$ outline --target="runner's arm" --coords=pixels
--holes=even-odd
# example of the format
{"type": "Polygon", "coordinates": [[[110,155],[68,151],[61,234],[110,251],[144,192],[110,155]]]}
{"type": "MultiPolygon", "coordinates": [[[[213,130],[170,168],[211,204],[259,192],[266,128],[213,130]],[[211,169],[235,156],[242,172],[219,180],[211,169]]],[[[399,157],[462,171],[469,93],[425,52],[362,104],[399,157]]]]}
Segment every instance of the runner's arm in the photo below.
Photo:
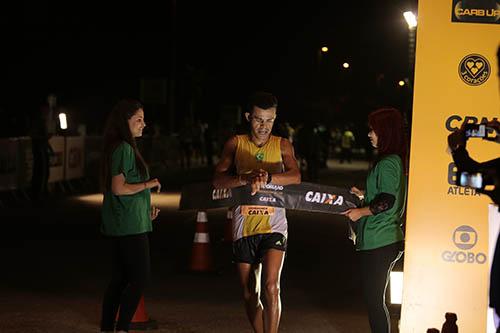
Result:
{"type": "Polygon", "coordinates": [[[301,175],[295,155],[293,146],[288,139],[282,138],[280,143],[282,154],[282,158],[285,170],[285,172],[281,173],[275,173],[271,175],[271,183],[278,185],[282,185],[299,184],[301,181],[301,175]]]}
{"type": "Polygon", "coordinates": [[[232,188],[247,185],[248,181],[247,177],[243,175],[240,176],[236,175],[230,175],[229,172],[234,163],[234,159],[237,145],[237,138],[234,136],[225,143],[221,157],[220,161],[218,163],[215,168],[215,171],[213,179],[213,186],[216,188],[232,188]]]}

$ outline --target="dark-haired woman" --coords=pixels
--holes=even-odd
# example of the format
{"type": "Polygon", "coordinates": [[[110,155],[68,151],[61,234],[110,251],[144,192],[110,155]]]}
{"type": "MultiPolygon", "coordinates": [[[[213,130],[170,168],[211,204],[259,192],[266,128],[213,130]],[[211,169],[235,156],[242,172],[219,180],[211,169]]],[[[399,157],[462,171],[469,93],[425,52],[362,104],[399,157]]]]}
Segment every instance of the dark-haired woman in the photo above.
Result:
{"type": "Polygon", "coordinates": [[[104,134],[104,145],[101,175],[104,192],[101,232],[111,240],[112,270],[112,278],[105,293],[102,307],[101,332],[114,332],[116,315],[119,309],[119,318],[116,324],[116,331],[121,333],[128,332],[130,323],[150,276],[150,259],[148,233],[152,231],[152,221],[157,217],[159,210],[151,205],[151,197],[150,188],[156,188],[159,192],[161,185],[157,179],[149,179],[149,172],[145,162],[137,148],[135,138],[140,137],[145,126],[143,107],[140,102],[133,100],[122,100],[115,105],[108,118],[104,134]]]}
{"type": "Polygon", "coordinates": [[[402,220],[405,206],[406,192],[406,173],[407,143],[402,115],[398,110],[390,108],[376,110],[367,117],[370,129],[369,136],[372,146],[378,150],[378,157],[368,175],[366,182],[366,194],[354,187],[350,191],[364,199],[364,205],[360,208],[350,209],[343,213],[352,221],[356,223],[356,238],[355,243],[360,261],[363,294],[368,311],[371,333],[390,333],[390,317],[385,302],[385,293],[390,273],[396,262],[402,255],[403,241],[402,220]]]}

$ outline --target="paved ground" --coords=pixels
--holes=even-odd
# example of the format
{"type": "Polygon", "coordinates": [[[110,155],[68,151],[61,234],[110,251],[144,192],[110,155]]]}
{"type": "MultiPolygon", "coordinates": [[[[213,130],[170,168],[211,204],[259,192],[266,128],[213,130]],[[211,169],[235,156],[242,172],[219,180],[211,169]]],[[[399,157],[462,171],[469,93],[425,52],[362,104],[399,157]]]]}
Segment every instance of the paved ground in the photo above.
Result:
{"type": "MultiPolygon", "coordinates": [[[[98,332],[101,297],[109,277],[107,243],[99,234],[99,207],[96,203],[97,196],[71,196],[48,200],[42,204],[20,203],[8,203],[9,207],[1,210],[0,259],[2,266],[0,277],[0,332],[98,332]]],[[[251,332],[243,310],[235,269],[230,260],[230,246],[222,241],[225,221],[225,209],[208,211],[212,252],[216,265],[216,272],[197,274],[188,271],[195,224],[195,212],[181,212],[177,210],[178,192],[172,191],[153,197],[162,209],[151,238],[152,250],[153,282],[145,295],[147,313],[159,322],[158,332],[251,332]]],[[[281,332],[369,332],[365,310],[360,298],[358,269],[352,244],[347,238],[346,220],[339,216],[291,211],[289,215],[289,247],[282,278],[282,293],[283,311],[281,332]]],[[[363,186],[367,163],[357,162],[351,165],[343,165],[330,161],[328,169],[321,172],[321,183],[347,187],[351,185],[363,186]]]]}

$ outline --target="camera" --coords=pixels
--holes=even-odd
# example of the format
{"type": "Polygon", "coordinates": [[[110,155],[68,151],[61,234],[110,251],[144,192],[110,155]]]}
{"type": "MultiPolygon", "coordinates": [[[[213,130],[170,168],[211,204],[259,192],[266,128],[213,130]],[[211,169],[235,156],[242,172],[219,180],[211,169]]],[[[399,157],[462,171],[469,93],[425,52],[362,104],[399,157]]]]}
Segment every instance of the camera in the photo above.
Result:
{"type": "Polygon", "coordinates": [[[474,137],[477,138],[483,138],[487,137],[487,129],[488,129],[485,124],[466,124],[464,129],[465,133],[465,137],[468,138],[474,137]]]}
{"type": "Polygon", "coordinates": [[[466,149],[466,141],[470,138],[481,138],[487,141],[495,142],[500,144],[500,123],[495,117],[493,120],[479,124],[469,123],[463,124],[462,128],[452,133],[448,137],[448,144],[451,149],[454,162],[457,168],[455,183],[457,185],[472,188],[476,190],[476,192],[488,195],[498,206],[500,203],[500,157],[480,163],[472,159],[466,149]]]}
{"type": "Polygon", "coordinates": [[[479,189],[483,188],[483,177],[482,173],[476,172],[478,173],[471,173],[473,174],[464,171],[464,172],[459,173],[458,178],[457,176],[458,184],[456,185],[470,187],[472,188],[479,189]]]}
{"type": "Polygon", "coordinates": [[[475,172],[470,172],[462,170],[458,170],[456,180],[456,185],[461,186],[473,188],[479,190],[484,190],[487,186],[491,185],[495,185],[494,176],[491,171],[493,170],[482,169],[478,170],[473,171],[475,172]]]}

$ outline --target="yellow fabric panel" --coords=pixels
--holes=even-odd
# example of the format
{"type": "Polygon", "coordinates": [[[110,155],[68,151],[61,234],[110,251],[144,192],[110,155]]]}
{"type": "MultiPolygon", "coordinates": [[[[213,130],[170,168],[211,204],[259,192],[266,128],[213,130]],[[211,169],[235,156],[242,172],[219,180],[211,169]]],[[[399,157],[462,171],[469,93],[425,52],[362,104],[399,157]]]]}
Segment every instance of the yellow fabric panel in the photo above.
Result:
{"type": "Polygon", "coordinates": [[[272,229],[270,221],[271,217],[270,216],[256,215],[251,216],[245,216],[245,219],[243,229],[243,237],[245,237],[253,235],[271,233],[272,229]]]}
{"type": "MultiPolygon", "coordinates": [[[[256,146],[250,139],[249,135],[237,135],[237,148],[235,156],[235,163],[238,174],[245,174],[249,173],[253,170],[262,169],[270,173],[279,173],[283,172],[283,168],[281,152],[281,138],[276,136],[271,136],[268,142],[261,147],[256,146]]],[[[272,233],[273,214],[265,214],[257,208],[260,206],[254,206],[258,209],[248,210],[249,206],[241,206],[243,218],[243,237],[260,234],[272,233]],[[254,213],[249,215],[249,211],[254,213]]]]}
{"type": "Polygon", "coordinates": [[[246,174],[255,169],[263,169],[271,173],[279,173],[283,171],[280,142],[281,144],[281,137],[271,136],[268,142],[261,147],[257,147],[250,139],[248,135],[238,135],[237,138],[238,142],[235,159],[235,163],[238,174],[246,174]]]}

